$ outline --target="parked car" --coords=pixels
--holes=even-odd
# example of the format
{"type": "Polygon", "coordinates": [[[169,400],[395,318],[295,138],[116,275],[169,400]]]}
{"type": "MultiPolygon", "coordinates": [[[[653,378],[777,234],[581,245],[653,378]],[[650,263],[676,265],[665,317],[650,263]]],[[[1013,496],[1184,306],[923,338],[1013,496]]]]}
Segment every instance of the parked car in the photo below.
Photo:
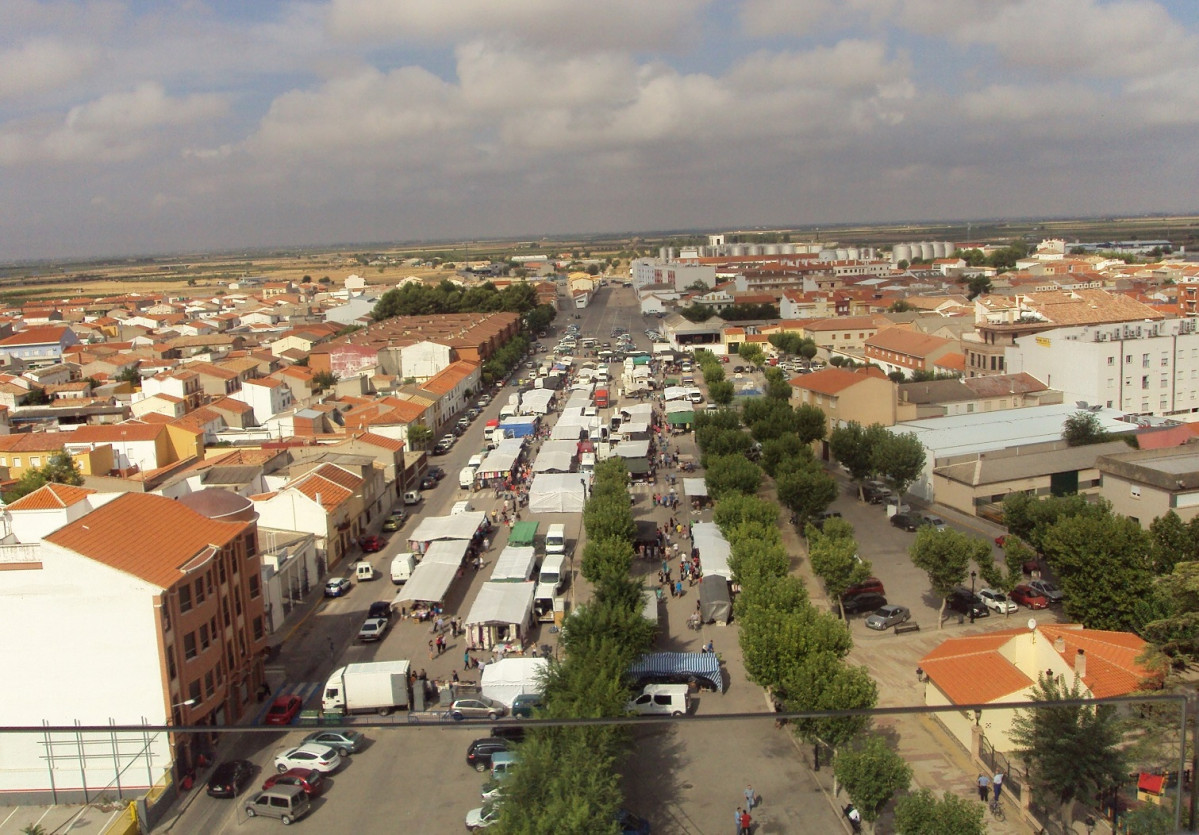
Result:
{"type": "Polygon", "coordinates": [[[1064,597],[1063,593],[1050,581],[1038,578],[1031,580],[1028,584],[1033,590],[1046,598],[1051,606],[1056,605],[1061,603],[1064,597]]]}
{"type": "Polygon", "coordinates": [[[465,816],[465,826],[467,830],[472,832],[484,828],[490,827],[499,821],[500,813],[498,803],[487,803],[482,807],[470,810],[465,816]]]}
{"type": "Polygon", "coordinates": [[[352,586],[351,581],[347,578],[342,577],[330,579],[325,585],[324,592],[324,597],[334,598],[343,596],[349,592],[352,586]]]}
{"type": "Polygon", "coordinates": [[[897,513],[890,518],[891,525],[909,532],[915,532],[923,525],[923,518],[915,514],[897,513]]]}
{"type": "Polygon", "coordinates": [[[255,766],[247,760],[229,760],[218,764],[208,782],[207,789],[207,794],[212,797],[221,798],[233,798],[251,781],[255,766]]]}
{"type": "Polygon", "coordinates": [[[1049,602],[1047,598],[1035,590],[1029,584],[1020,584],[1015,587],[1010,595],[1010,599],[1015,603],[1026,606],[1031,609],[1043,609],[1048,608],[1049,602]]]}
{"type": "Polygon", "coordinates": [[[864,580],[847,588],[842,597],[845,599],[864,593],[876,593],[880,595],[885,595],[884,583],[876,577],[869,577],[864,580]]]}
{"type": "Polygon", "coordinates": [[[404,492],[403,500],[404,504],[409,506],[419,504],[422,500],[421,492],[418,489],[404,492]]]}
{"type": "Polygon", "coordinates": [[[435,465],[428,468],[426,472],[427,475],[432,477],[439,482],[446,477],[446,471],[440,466],[435,465]]]}
{"type": "Polygon", "coordinates": [[[382,618],[390,621],[393,612],[391,601],[377,601],[370,604],[368,615],[369,618],[382,618]]]}
{"type": "Polygon", "coordinates": [[[382,532],[394,532],[399,530],[407,519],[407,514],[402,511],[394,511],[387,517],[382,526],[382,532]]]}
{"type": "Polygon", "coordinates": [[[290,725],[302,707],[302,701],[300,697],[294,694],[276,696],[265,716],[264,723],[268,725],[290,725]]]}
{"type": "Polygon", "coordinates": [[[513,702],[511,710],[511,716],[519,718],[528,718],[532,717],[534,710],[544,705],[542,697],[538,694],[532,693],[524,693],[516,696],[513,702]]]}
{"type": "Polygon", "coordinates": [[[650,825],[648,821],[623,809],[618,811],[617,816],[617,822],[620,828],[621,835],[650,835],[651,831],[650,825]]]}
{"type": "Polygon", "coordinates": [[[973,594],[967,589],[959,587],[953,591],[947,599],[949,609],[974,618],[980,618],[989,616],[989,611],[977,594],[973,594]]]}
{"type": "Polygon", "coordinates": [[[893,494],[890,489],[876,483],[866,482],[862,488],[862,496],[869,504],[882,504],[893,494]]]}
{"type": "Polygon", "coordinates": [[[361,627],[357,634],[358,640],[365,642],[380,641],[388,628],[389,620],[385,618],[367,618],[361,627]]]}
{"type": "Polygon", "coordinates": [[[942,531],[946,529],[946,523],[940,517],[933,515],[926,515],[922,517],[923,521],[922,524],[930,525],[938,531],[942,531]]]}
{"type": "Polygon", "coordinates": [[[891,604],[880,607],[865,619],[865,625],[871,629],[882,631],[901,623],[907,622],[911,616],[908,608],[901,606],[891,604]]]}
{"type": "Polygon", "coordinates": [[[989,588],[983,588],[977,593],[987,607],[1000,614],[1007,614],[1014,613],[1018,608],[1016,604],[1007,598],[1007,595],[1000,591],[989,588]]]}
{"type": "Polygon", "coordinates": [[[819,530],[823,530],[825,522],[833,518],[841,518],[842,514],[837,511],[828,511],[826,510],[816,515],[812,520],[812,524],[819,530]]]}
{"type": "Polygon", "coordinates": [[[862,592],[841,600],[846,616],[865,612],[871,612],[887,605],[887,599],[882,594],[874,592],[862,592]]]}
{"type": "Polygon", "coordinates": [[[330,747],[336,750],[343,757],[355,753],[361,749],[365,741],[364,735],[358,731],[345,731],[323,730],[308,734],[303,740],[303,744],[313,743],[330,747]]]}
{"type": "Polygon", "coordinates": [[[360,538],[359,543],[361,550],[365,553],[375,553],[384,549],[388,542],[380,536],[368,535],[360,538]]]}
{"type": "Polygon", "coordinates": [[[518,724],[509,724],[505,723],[492,726],[490,736],[500,738],[513,742],[518,742],[523,740],[525,735],[525,728],[518,724]]]}
{"type": "Polygon", "coordinates": [[[480,397],[478,402],[480,406],[486,406],[490,404],[492,397],[488,394],[484,394],[480,396],[480,397]]]}
{"type": "Polygon", "coordinates": [[[430,490],[436,487],[438,482],[436,478],[431,475],[426,474],[421,480],[419,484],[420,490],[430,490]]]}
{"type": "Polygon", "coordinates": [[[495,720],[505,715],[507,711],[504,705],[496,701],[482,696],[473,698],[459,699],[451,703],[448,712],[450,716],[456,720],[484,718],[495,720]]]}
{"type": "Polygon", "coordinates": [[[490,770],[492,755],[501,751],[507,751],[511,749],[511,743],[506,739],[492,736],[474,740],[468,747],[466,754],[466,762],[477,771],[482,772],[490,770]]]}
{"type": "Polygon", "coordinates": [[[276,753],[274,760],[275,768],[280,774],[294,768],[314,769],[326,773],[334,771],[338,768],[341,762],[341,757],[335,749],[329,746],[311,743],[307,743],[290,749],[284,749],[276,753]]]}
{"type": "Polygon", "coordinates": [[[314,769],[295,768],[280,774],[270,775],[262,785],[263,791],[276,786],[298,786],[310,797],[318,795],[322,792],[325,786],[325,781],[322,773],[314,769]]]}
{"type": "Polygon", "coordinates": [[[245,802],[244,810],[247,817],[252,818],[260,816],[279,819],[284,825],[288,825],[306,815],[312,809],[308,794],[300,786],[288,785],[281,785],[257,792],[245,802]]]}

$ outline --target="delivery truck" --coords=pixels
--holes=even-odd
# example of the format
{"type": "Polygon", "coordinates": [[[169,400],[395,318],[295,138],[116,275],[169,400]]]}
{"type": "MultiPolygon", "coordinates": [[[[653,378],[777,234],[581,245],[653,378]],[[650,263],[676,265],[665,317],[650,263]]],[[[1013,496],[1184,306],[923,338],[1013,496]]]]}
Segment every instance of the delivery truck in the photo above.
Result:
{"type": "Polygon", "coordinates": [[[597,409],[607,408],[609,405],[609,391],[605,388],[597,388],[594,394],[594,401],[597,409]]]}
{"type": "Polygon", "coordinates": [[[396,709],[408,707],[410,702],[409,683],[410,662],[406,660],[356,663],[350,664],[335,670],[326,682],[322,697],[322,708],[324,712],[341,711],[346,714],[368,712],[374,712],[386,716],[396,709]]]}

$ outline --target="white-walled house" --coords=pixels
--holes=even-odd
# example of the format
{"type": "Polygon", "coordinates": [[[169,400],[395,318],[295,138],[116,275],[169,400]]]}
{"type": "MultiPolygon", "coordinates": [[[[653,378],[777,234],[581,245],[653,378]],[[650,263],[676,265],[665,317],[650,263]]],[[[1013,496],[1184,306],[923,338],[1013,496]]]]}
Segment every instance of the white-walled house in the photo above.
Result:
{"type": "Polygon", "coordinates": [[[270,418],[290,407],[294,402],[291,390],[284,382],[276,378],[263,378],[247,380],[243,383],[240,398],[252,408],[256,420],[259,425],[266,423],[270,418]]]}
{"type": "Polygon", "coordinates": [[[400,374],[405,379],[411,379],[419,383],[428,380],[449,366],[452,360],[452,350],[448,345],[427,341],[422,341],[400,348],[400,374]]]}

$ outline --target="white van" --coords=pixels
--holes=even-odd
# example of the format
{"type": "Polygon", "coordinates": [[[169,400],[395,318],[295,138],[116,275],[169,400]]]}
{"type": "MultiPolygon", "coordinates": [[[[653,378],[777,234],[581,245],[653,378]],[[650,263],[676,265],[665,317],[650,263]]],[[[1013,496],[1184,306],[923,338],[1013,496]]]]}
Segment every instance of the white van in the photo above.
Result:
{"type": "Polygon", "coordinates": [[[538,588],[544,586],[553,588],[555,592],[560,591],[565,578],[564,573],[565,556],[561,554],[548,554],[543,562],[538,575],[538,588]]]}
{"type": "Polygon", "coordinates": [[[596,464],[596,457],[594,453],[583,453],[580,457],[580,472],[590,477],[594,472],[596,464]]]}
{"type": "Polygon", "coordinates": [[[688,713],[690,705],[690,698],[687,684],[650,684],[645,686],[641,693],[627,703],[627,711],[639,715],[663,715],[680,716],[688,713]]]}
{"type": "Polygon", "coordinates": [[[358,581],[372,581],[376,578],[375,570],[371,563],[366,561],[360,561],[355,564],[355,576],[358,581]]]}
{"type": "Polygon", "coordinates": [[[412,552],[404,552],[396,555],[393,559],[391,565],[390,573],[393,584],[400,585],[405,583],[411,576],[416,564],[415,557],[412,552]]]}
{"type": "Polygon", "coordinates": [[[513,405],[506,405],[501,410],[499,414],[499,419],[502,421],[508,418],[517,416],[518,412],[517,407],[513,405]]]}
{"type": "Polygon", "coordinates": [[[459,483],[461,489],[472,489],[474,485],[476,470],[474,467],[468,466],[459,471],[459,483]]]}
{"type": "Polygon", "coordinates": [[[455,503],[452,507],[450,512],[450,516],[473,512],[473,506],[469,500],[463,500],[455,503]]]}
{"type": "Polygon", "coordinates": [[[564,555],[566,551],[565,529],[563,524],[553,524],[548,527],[545,542],[545,551],[547,555],[564,555]]]}
{"type": "Polygon", "coordinates": [[[482,453],[478,453],[471,456],[467,462],[467,466],[476,470],[480,467],[484,460],[484,456],[482,453]]]}

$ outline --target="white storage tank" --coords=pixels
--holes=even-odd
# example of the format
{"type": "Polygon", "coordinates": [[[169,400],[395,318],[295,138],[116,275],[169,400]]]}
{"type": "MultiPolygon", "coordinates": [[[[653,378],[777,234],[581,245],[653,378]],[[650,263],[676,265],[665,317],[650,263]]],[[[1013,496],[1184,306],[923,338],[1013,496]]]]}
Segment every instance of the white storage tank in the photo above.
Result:
{"type": "Polygon", "coordinates": [[[780,246],[780,253],[787,255],[792,255],[796,253],[796,249],[794,243],[785,243],[780,246]]]}
{"type": "MultiPolygon", "coordinates": [[[[923,260],[931,260],[933,257],[933,246],[931,242],[921,242],[919,245],[920,253],[918,257],[923,260]]],[[[915,255],[915,246],[912,251],[915,255]]]]}
{"type": "Polygon", "coordinates": [[[897,264],[900,261],[911,261],[912,257],[912,246],[908,244],[898,244],[893,247],[892,252],[892,262],[897,264]]]}

